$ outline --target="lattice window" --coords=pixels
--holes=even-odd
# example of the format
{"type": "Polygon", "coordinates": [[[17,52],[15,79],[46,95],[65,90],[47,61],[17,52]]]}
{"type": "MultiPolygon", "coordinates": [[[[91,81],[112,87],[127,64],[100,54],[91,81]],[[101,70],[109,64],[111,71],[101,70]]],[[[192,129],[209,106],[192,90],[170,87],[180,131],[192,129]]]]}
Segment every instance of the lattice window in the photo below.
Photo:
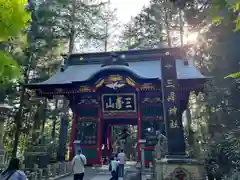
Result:
{"type": "Polygon", "coordinates": [[[142,107],[141,110],[142,116],[163,116],[163,110],[161,106],[159,107],[142,107]]]}
{"type": "Polygon", "coordinates": [[[75,139],[81,141],[81,145],[96,145],[97,143],[97,121],[83,121],[79,120],[77,123],[76,130],[76,135],[75,139]]]}

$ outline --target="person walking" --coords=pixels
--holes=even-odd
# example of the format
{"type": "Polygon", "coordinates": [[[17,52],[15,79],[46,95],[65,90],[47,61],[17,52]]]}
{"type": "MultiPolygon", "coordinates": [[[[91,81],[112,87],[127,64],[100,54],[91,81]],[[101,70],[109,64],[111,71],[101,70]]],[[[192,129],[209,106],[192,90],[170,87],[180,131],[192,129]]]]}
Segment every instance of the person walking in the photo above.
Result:
{"type": "Polygon", "coordinates": [[[118,180],[118,174],[117,174],[119,162],[117,161],[116,157],[113,156],[111,159],[109,166],[109,170],[111,171],[112,178],[111,176],[110,180],[118,180]]]}
{"type": "Polygon", "coordinates": [[[124,170],[125,158],[125,154],[123,150],[124,149],[121,149],[119,155],[118,153],[119,167],[119,178],[120,180],[123,179],[124,175],[124,170]]]}
{"type": "Polygon", "coordinates": [[[85,155],[82,154],[82,150],[80,148],[77,153],[73,159],[72,162],[72,171],[74,175],[74,180],[83,180],[85,168],[86,162],[87,164],[87,160],[85,156],[85,155]]]}
{"type": "Polygon", "coordinates": [[[20,169],[20,160],[17,158],[12,158],[9,163],[8,168],[0,174],[0,180],[27,180],[27,178],[24,172],[18,169],[20,169]]]}

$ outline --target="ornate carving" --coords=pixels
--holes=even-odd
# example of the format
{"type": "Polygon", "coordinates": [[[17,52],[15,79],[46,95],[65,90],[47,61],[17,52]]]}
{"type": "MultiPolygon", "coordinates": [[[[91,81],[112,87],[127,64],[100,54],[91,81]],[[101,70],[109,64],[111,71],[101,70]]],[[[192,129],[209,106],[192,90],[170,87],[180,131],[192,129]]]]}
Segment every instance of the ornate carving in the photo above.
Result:
{"type": "Polygon", "coordinates": [[[123,77],[119,75],[110,75],[109,77],[108,75],[107,81],[111,82],[115,82],[123,80],[123,77]]]}
{"type": "Polygon", "coordinates": [[[136,82],[132,79],[130,77],[126,77],[126,83],[131,86],[134,87],[136,87],[136,82]]]}
{"type": "Polygon", "coordinates": [[[92,89],[90,87],[86,86],[80,86],[79,88],[79,92],[92,92],[92,89]]]}
{"type": "Polygon", "coordinates": [[[155,86],[151,83],[143,83],[145,84],[141,84],[139,88],[141,92],[142,91],[151,90],[155,90],[155,86]]]}
{"type": "Polygon", "coordinates": [[[94,84],[96,84],[95,87],[98,88],[102,86],[104,84],[105,80],[104,79],[100,79],[94,84]]]}
{"type": "Polygon", "coordinates": [[[118,89],[123,87],[127,84],[126,83],[123,77],[119,75],[111,75],[106,78],[105,86],[113,89],[118,89]]]}
{"type": "Polygon", "coordinates": [[[110,75],[104,78],[100,78],[95,84],[95,87],[98,88],[104,85],[109,88],[114,89],[114,90],[119,89],[127,85],[127,84],[131,86],[136,87],[136,82],[132,79],[129,77],[125,77],[117,74],[115,75],[110,75]]]}
{"type": "Polygon", "coordinates": [[[63,89],[61,88],[56,88],[55,90],[57,94],[64,92],[63,91],[63,89]]]}
{"type": "Polygon", "coordinates": [[[180,168],[177,168],[171,173],[169,178],[172,180],[187,180],[191,179],[190,177],[190,173],[186,170],[182,168],[178,167],[180,168]]]}
{"type": "Polygon", "coordinates": [[[96,117],[95,116],[91,117],[83,117],[79,116],[79,120],[91,120],[95,121],[96,119],[96,117]]]}
{"type": "Polygon", "coordinates": [[[113,83],[107,84],[106,83],[106,87],[107,87],[115,90],[123,87],[126,85],[124,83],[114,82],[113,83]]]}
{"type": "Polygon", "coordinates": [[[95,98],[91,96],[85,96],[81,97],[78,103],[79,105],[83,104],[87,105],[85,104],[99,104],[99,103],[96,98],[95,98]]]}
{"type": "Polygon", "coordinates": [[[40,94],[43,94],[43,91],[40,89],[36,89],[36,92],[40,94]]]}
{"type": "Polygon", "coordinates": [[[163,120],[163,116],[143,116],[143,118],[141,119],[146,120],[163,120]]]}
{"type": "Polygon", "coordinates": [[[111,119],[118,118],[116,119],[121,118],[135,118],[137,117],[137,113],[135,112],[104,112],[103,114],[103,118],[107,119],[111,119]]]}
{"type": "Polygon", "coordinates": [[[160,97],[156,97],[152,98],[144,98],[141,103],[161,103],[162,101],[160,97]]]}

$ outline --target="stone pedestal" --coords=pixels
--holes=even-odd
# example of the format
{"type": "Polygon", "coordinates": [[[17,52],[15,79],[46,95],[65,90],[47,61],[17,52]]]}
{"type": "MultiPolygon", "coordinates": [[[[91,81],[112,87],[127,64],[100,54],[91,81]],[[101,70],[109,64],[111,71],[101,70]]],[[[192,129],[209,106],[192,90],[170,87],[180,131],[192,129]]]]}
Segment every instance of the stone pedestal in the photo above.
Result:
{"type": "Polygon", "coordinates": [[[155,180],[200,180],[205,179],[204,176],[204,166],[201,164],[196,160],[188,158],[182,157],[184,158],[164,158],[160,160],[155,160],[155,180]]]}

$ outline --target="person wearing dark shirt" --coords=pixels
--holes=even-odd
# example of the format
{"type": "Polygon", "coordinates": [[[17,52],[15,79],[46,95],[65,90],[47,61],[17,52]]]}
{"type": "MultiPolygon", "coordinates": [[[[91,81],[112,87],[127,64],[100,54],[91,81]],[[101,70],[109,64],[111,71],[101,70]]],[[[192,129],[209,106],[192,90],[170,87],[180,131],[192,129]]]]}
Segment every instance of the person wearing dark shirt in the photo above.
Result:
{"type": "Polygon", "coordinates": [[[27,180],[27,178],[24,172],[18,169],[20,169],[20,160],[17,158],[12,158],[9,163],[9,165],[7,169],[0,174],[0,180],[27,180]]]}

